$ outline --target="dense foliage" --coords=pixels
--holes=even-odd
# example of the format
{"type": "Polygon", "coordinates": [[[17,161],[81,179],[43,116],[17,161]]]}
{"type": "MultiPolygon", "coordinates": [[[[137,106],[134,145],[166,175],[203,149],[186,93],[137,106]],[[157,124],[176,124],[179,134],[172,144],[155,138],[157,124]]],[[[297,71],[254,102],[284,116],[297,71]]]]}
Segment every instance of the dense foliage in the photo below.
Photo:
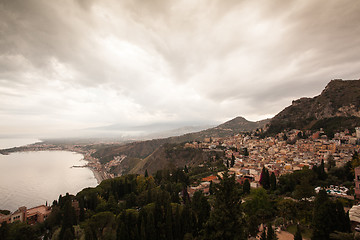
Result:
{"type": "Polygon", "coordinates": [[[297,226],[296,239],[301,239],[303,233],[311,234],[311,239],[327,239],[331,236],[337,236],[350,232],[349,216],[344,210],[343,206],[352,204],[347,200],[331,200],[323,190],[316,194],[313,189],[317,186],[325,186],[342,182],[352,184],[353,174],[353,168],[360,165],[359,155],[354,154],[353,160],[342,167],[332,166],[330,170],[326,172],[324,162],[310,169],[306,168],[276,178],[275,174],[269,174],[268,169],[264,168],[262,172],[260,181],[263,187],[251,189],[248,179],[241,186],[236,180],[234,175],[229,175],[226,170],[218,183],[210,182],[210,195],[206,196],[199,190],[190,197],[186,189],[200,171],[199,167],[157,171],[152,177],[145,171],[145,175],[127,175],[104,181],[96,187],[84,189],[75,196],[70,195],[60,196],[58,200],[53,202],[51,214],[44,223],[32,226],[21,223],[3,224],[0,228],[0,239],[115,239],[225,239],[247,239],[251,236],[261,235],[262,239],[276,239],[274,227],[284,229],[293,226],[297,226]],[[264,231],[260,233],[260,226],[264,226],[264,231]],[[314,201],[310,200],[315,195],[314,201]]]}

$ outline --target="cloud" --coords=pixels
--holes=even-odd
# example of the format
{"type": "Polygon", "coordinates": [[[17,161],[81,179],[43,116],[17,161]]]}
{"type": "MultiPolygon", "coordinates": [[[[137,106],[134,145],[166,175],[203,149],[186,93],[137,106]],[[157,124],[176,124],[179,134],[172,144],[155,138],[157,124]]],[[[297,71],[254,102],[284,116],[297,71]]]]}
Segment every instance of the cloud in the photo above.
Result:
{"type": "Polygon", "coordinates": [[[255,120],[274,115],[297,97],[318,95],[329,80],[336,78],[358,79],[360,66],[360,33],[359,18],[360,2],[347,0],[343,1],[328,0],[316,1],[222,1],[218,0],[204,1],[181,0],[177,1],[156,0],[152,1],[78,0],[51,1],[39,0],[1,0],[0,6],[0,96],[2,100],[0,128],[2,132],[12,133],[17,125],[35,133],[40,132],[39,126],[47,126],[45,133],[49,130],[92,127],[116,123],[126,126],[172,121],[177,122],[219,122],[240,115],[255,120]]]}

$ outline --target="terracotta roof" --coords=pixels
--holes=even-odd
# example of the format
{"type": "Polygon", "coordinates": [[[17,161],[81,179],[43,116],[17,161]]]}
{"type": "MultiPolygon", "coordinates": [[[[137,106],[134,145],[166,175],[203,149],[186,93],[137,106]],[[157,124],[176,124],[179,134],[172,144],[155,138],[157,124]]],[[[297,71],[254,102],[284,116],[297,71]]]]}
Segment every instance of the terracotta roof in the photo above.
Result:
{"type": "Polygon", "coordinates": [[[208,181],[209,182],[217,179],[217,177],[213,175],[206,177],[201,179],[201,181],[206,182],[204,181],[208,181]]]}

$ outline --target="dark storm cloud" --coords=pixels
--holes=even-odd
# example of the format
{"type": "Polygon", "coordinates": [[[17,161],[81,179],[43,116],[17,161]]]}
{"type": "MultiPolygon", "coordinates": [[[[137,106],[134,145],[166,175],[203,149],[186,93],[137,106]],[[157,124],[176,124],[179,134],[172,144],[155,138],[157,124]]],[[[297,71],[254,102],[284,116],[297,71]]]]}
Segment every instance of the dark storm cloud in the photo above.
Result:
{"type": "MultiPolygon", "coordinates": [[[[83,124],[91,125],[120,122],[126,125],[132,122],[184,121],[190,119],[198,121],[215,120],[219,121],[239,115],[256,119],[273,115],[299,97],[319,94],[329,80],[336,78],[350,79],[359,78],[360,60],[360,2],[355,0],[287,1],[229,1],[214,0],[204,1],[128,0],[120,1],[72,0],[56,1],[34,0],[0,0],[0,94],[4,103],[0,110],[2,117],[1,128],[5,129],[15,112],[22,112],[37,122],[39,113],[43,112],[44,121],[70,125],[76,127],[83,124]]],[[[16,118],[20,125],[24,122],[16,118]]]]}

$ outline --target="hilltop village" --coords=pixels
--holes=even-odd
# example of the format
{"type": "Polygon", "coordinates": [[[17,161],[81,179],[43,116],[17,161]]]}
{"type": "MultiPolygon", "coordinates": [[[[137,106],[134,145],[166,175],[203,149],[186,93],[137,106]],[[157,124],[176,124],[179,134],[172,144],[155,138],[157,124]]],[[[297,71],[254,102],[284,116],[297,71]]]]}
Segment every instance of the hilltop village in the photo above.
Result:
{"type": "MultiPolygon", "coordinates": [[[[243,183],[246,178],[250,181],[251,187],[256,188],[260,186],[260,178],[263,167],[274,173],[277,177],[289,173],[306,168],[310,169],[316,165],[320,165],[323,160],[327,169],[332,166],[340,167],[351,160],[354,152],[360,150],[360,128],[356,128],[356,130],[352,133],[348,130],[334,134],[334,138],[330,139],[326,136],[323,130],[316,131],[315,133],[303,132],[295,129],[287,132],[280,133],[273,137],[260,138],[256,132],[251,134],[239,134],[225,138],[205,138],[203,142],[197,141],[185,144],[186,148],[202,149],[204,151],[222,151],[226,154],[223,163],[228,169],[230,174],[234,174],[240,183],[243,183]]],[[[207,192],[210,184],[209,180],[216,180],[216,174],[211,176],[203,178],[203,182],[198,186],[192,188],[191,193],[195,190],[200,190],[207,192]]],[[[221,176],[222,172],[217,173],[221,176]]]]}

